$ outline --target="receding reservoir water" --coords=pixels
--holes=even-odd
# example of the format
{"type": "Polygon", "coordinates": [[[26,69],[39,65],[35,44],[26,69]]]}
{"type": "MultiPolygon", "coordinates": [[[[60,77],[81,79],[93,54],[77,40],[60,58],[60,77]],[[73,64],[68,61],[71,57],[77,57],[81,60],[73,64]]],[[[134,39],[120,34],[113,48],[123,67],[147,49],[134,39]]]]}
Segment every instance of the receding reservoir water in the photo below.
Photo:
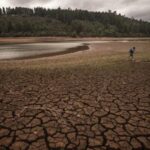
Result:
{"type": "Polygon", "coordinates": [[[37,43],[23,44],[1,45],[0,48],[0,60],[9,59],[16,59],[21,58],[34,57],[38,56],[40,57],[41,55],[55,53],[64,51],[68,49],[80,46],[83,46],[83,43],[81,42],[62,42],[58,43],[37,43]]]}

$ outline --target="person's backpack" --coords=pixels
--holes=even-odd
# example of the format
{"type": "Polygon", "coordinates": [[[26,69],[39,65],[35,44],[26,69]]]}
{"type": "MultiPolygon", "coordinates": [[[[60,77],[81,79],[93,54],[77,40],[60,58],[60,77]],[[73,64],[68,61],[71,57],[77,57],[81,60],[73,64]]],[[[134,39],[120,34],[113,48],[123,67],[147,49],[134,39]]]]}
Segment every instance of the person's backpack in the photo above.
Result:
{"type": "Polygon", "coordinates": [[[134,51],[132,48],[128,51],[131,53],[135,52],[134,51]]]}

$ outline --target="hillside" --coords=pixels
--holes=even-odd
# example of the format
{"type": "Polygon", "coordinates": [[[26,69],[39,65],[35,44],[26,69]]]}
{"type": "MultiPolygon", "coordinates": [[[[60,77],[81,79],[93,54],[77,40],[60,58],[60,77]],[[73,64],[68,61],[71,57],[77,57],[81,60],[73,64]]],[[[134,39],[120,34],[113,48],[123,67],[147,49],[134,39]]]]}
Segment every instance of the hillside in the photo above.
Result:
{"type": "Polygon", "coordinates": [[[132,18],[128,18],[126,17],[111,11],[105,12],[91,12],[84,10],[80,10],[62,9],[60,8],[56,9],[34,8],[35,9],[17,7],[15,8],[0,8],[0,37],[21,36],[67,36],[78,37],[76,36],[85,37],[93,37],[97,36],[100,37],[104,36],[109,37],[150,37],[150,23],[140,20],[136,20],[132,18]]]}

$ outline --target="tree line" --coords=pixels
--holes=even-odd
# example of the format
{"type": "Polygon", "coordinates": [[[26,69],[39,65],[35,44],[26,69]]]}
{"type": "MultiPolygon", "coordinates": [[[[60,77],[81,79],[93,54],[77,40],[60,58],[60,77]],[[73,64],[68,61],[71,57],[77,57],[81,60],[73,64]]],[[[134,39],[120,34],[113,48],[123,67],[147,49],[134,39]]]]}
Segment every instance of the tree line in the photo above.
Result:
{"type": "Polygon", "coordinates": [[[54,9],[48,9],[39,7],[31,9],[32,8],[24,8],[20,7],[12,8],[6,8],[2,7],[4,8],[0,8],[0,36],[57,36],[67,36],[78,37],[76,36],[85,37],[89,37],[89,36],[93,37],[97,36],[100,37],[105,36],[112,37],[139,37],[150,36],[150,23],[141,20],[137,20],[133,18],[129,18],[121,15],[114,11],[114,12],[110,11],[106,12],[93,12],[84,10],[74,9],[76,10],[68,9],[60,9],[62,8],[54,9]]]}

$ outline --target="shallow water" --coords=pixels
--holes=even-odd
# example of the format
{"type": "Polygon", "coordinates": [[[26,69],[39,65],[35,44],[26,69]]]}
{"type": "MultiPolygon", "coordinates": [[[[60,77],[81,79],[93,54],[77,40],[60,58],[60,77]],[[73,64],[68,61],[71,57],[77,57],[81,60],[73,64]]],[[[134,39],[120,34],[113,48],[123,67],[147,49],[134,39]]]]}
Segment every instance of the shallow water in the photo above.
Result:
{"type": "Polygon", "coordinates": [[[13,59],[19,59],[31,57],[40,57],[44,55],[44,54],[46,55],[50,54],[64,51],[68,49],[73,48],[80,46],[83,46],[85,42],[86,43],[88,44],[95,43],[106,43],[111,41],[80,41],[76,41],[74,42],[67,42],[43,43],[39,43],[21,44],[14,44],[4,45],[0,45],[0,60],[13,59]]]}
{"type": "Polygon", "coordinates": [[[49,54],[64,51],[70,48],[77,47],[77,46],[81,46],[84,44],[81,42],[61,42],[59,43],[39,43],[23,44],[19,44],[5,45],[1,45],[0,48],[0,60],[8,59],[12,59],[23,58],[39,56],[45,54],[49,54]]]}

